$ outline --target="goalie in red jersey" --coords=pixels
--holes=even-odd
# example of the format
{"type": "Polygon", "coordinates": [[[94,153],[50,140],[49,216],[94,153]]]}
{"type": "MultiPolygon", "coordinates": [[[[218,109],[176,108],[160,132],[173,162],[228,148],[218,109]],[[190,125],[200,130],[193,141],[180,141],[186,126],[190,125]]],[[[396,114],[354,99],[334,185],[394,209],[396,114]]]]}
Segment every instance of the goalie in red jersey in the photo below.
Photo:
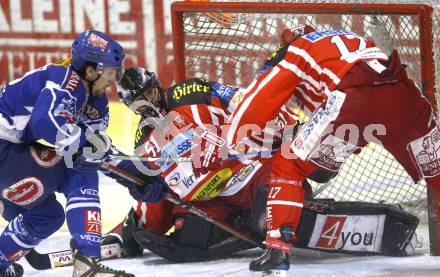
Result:
{"type": "MultiPolygon", "coordinates": [[[[181,128],[187,125],[195,127],[214,122],[217,127],[224,123],[226,117],[235,107],[242,95],[239,90],[197,78],[184,81],[170,88],[165,95],[154,74],[141,68],[127,69],[119,87],[121,100],[142,117],[135,140],[137,152],[143,156],[178,155],[186,157],[193,144],[177,135],[178,139],[167,136],[168,140],[161,140],[160,136],[166,129],[177,125],[181,128]],[[146,123],[161,117],[171,116],[172,121],[164,125],[155,124],[156,129],[146,123]],[[179,107],[179,115],[171,112],[179,107]],[[154,133],[157,129],[161,134],[154,133]]],[[[240,250],[254,247],[253,245],[239,240],[206,220],[187,213],[181,208],[161,199],[166,188],[157,182],[151,183],[151,177],[147,188],[143,189],[125,180],[118,179],[128,187],[134,198],[139,200],[135,210],[131,210],[126,220],[108,234],[104,240],[104,244],[121,243],[126,257],[141,255],[143,247],[172,262],[203,261],[230,257],[240,250]],[[165,235],[172,225],[176,229],[169,234],[165,235]]],[[[361,254],[407,255],[411,247],[410,241],[419,219],[386,205],[362,203],[351,203],[317,200],[308,200],[306,204],[294,246],[298,247],[342,253],[361,254]],[[347,217],[347,224],[341,224],[340,233],[331,246],[309,235],[313,233],[318,234],[328,232],[322,229],[322,218],[340,218],[347,217]],[[350,234],[360,233],[369,235],[360,246],[354,247],[347,241],[350,234]],[[373,219],[383,222],[375,228],[370,228],[369,220],[373,219]],[[396,235],[394,226],[400,226],[401,234],[396,235]],[[387,228],[383,223],[386,217],[387,228]]],[[[247,166],[239,170],[230,177],[218,174],[229,168],[240,165],[241,161],[227,161],[221,169],[206,172],[196,177],[190,163],[182,164],[170,163],[159,163],[161,174],[169,189],[217,219],[230,224],[240,232],[248,234],[255,240],[261,242],[265,237],[265,211],[267,195],[266,176],[270,170],[260,156],[246,162],[247,166]],[[218,184],[213,180],[226,178],[225,185],[211,191],[207,189],[209,184],[218,184]]],[[[244,149],[265,149],[258,147],[258,142],[264,141],[268,149],[279,149],[280,137],[275,134],[274,140],[269,140],[269,136],[258,136],[246,141],[244,149]]],[[[279,115],[278,126],[285,127],[290,125],[296,128],[296,116],[283,110],[279,115]]],[[[318,182],[326,181],[334,175],[324,171],[315,171],[309,178],[318,182]]],[[[143,178],[143,174],[128,166],[130,162],[123,162],[117,165],[143,178]]],[[[188,129],[178,134],[190,133],[188,129]]],[[[303,187],[306,191],[308,187],[304,181],[303,187]]],[[[309,189],[308,196],[313,193],[309,189]]],[[[287,139],[287,146],[291,145],[287,139]]],[[[267,127],[266,132],[271,133],[267,127]]]]}
{"type": "Polygon", "coordinates": [[[342,30],[315,31],[311,26],[300,26],[283,34],[284,45],[267,61],[259,78],[248,88],[248,92],[233,113],[230,120],[231,126],[227,138],[229,147],[238,147],[242,140],[239,135],[247,124],[255,124],[262,129],[268,120],[279,111],[280,107],[290,102],[299,104],[304,112],[310,116],[310,120],[301,128],[292,143],[289,151],[278,151],[273,159],[267,204],[268,224],[266,239],[267,250],[261,257],[251,262],[250,271],[289,270],[290,241],[294,240],[302,214],[304,199],[301,183],[311,174],[318,170],[324,170],[335,174],[348,156],[364,147],[370,142],[379,143],[395,157],[415,181],[425,179],[429,186],[437,192],[440,187],[440,150],[439,129],[435,115],[430,104],[406,73],[405,66],[401,64],[397,51],[393,51],[390,57],[374,45],[373,41],[350,31],[342,30]]]}
{"type": "MultiPolygon", "coordinates": [[[[188,261],[196,261],[227,257],[232,253],[255,246],[242,242],[202,219],[188,214],[185,210],[166,201],[159,201],[164,191],[168,190],[183,200],[195,203],[196,207],[201,208],[220,221],[226,222],[246,233],[258,233],[256,239],[261,241],[263,232],[256,225],[258,215],[251,214],[260,187],[267,183],[263,180],[269,168],[268,163],[272,155],[272,149],[279,147],[282,138],[279,129],[289,125],[294,130],[297,125],[297,115],[284,109],[273,119],[273,127],[278,129],[267,128],[261,135],[252,137],[246,143],[246,148],[261,153],[252,159],[226,161],[221,169],[211,170],[209,164],[215,163],[210,157],[216,157],[208,152],[225,151],[222,147],[221,128],[242,96],[238,88],[228,86],[198,78],[190,79],[174,85],[165,92],[154,74],[141,68],[132,68],[127,70],[119,86],[121,100],[136,113],[142,116],[136,137],[136,154],[146,157],[171,157],[169,161],[150,162],[146,164],[137,164],[136,169],[129,160],[116,165],[137,175],[148,175],[152,173],[159,173],[168,189],[156,182],[144,190],[119,178],[119,181],[128,187],[132,195],[139,201],[136,211],[131,213],[129,219],[133,222],[136,218],[135,228],[143,227],[134,231],[135,239],[145,248],[169,260],[177,262],[188,261]],[[200,164],[175,161],[172,157],[200,157],[200,164]],[[176,231],[169,236],[162,236],[174,225],[176,231]],[[250,229],[248,221],[252,219],[255,223],[250,229]]],[[[140,247],[126,246],[127,256],[141,253],[140,247]]],[[[123,243],[136,245],[130,230],[123,243]]],[[[265,197],[261,198],[264,207],[265,197]]],[[[111,243],[108,238],[103,242],[111,243]]]]}

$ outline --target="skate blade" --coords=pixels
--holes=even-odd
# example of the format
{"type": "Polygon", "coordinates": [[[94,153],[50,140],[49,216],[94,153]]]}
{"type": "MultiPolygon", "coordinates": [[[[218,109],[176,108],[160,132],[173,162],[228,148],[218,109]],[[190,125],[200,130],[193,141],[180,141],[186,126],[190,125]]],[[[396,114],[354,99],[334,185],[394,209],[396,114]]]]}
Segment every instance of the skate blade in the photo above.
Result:
{"type": "Polygon", "coordinates": [[[285,270],[273,270],[269,271],[252,271],[251,274],[252,277],[262,277],[266,276],[279,277],[287,277],[287,271],[285,270]]]}

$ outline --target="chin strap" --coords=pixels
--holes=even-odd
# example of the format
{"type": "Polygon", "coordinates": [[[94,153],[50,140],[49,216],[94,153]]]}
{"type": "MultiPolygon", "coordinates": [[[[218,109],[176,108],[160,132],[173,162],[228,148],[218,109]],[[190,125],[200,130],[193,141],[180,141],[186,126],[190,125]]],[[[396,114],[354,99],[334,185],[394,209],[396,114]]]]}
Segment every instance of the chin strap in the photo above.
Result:
{"type": "Polygon", "coordinates": [[[101,74],[97,74],[99,75],[93,80],[85,80],[88,82],[89,98],[93,93],[93,87],[96,82],[97,81],[101,78],[101,74]]]}

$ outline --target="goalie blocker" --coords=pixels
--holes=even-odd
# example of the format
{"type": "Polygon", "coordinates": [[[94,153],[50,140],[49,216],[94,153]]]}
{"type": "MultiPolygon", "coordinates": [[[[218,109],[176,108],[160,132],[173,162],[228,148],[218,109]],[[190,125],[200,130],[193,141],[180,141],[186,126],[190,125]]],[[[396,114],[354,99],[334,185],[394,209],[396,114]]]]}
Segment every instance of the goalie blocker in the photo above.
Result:
{"type": "MultiPolygon", "coordinates": [[[[418,224],[418,218],[400,209],[390,205],[358,202],[338,202],[326,199],[306,200],[300,224],[296,234],[297,240],[293,243],[294,247],[337,253],[342,253],[358,255],[372,255],[405,256],[412,253],[413,249],[410,244],[418,224]]],[[[232,236],[210,223],[193,215],[188,214],[183,216],[184,223],[182,228],[166,236],[158,235],[146,229],[134,229],[133,234],[137,242],[143,247],[167,260],[174,262],[188,262],[212,260],[229,257],[234,253],[255,247],[232,236]]],[[[263,186],[259,190],[252,211],[244,210],[228,219],[228,223],[233,225],[237,229],[250,235],[257,241],[264,241],[265,235],[265,203],[267,196],[267,187],[263,186]]]]}

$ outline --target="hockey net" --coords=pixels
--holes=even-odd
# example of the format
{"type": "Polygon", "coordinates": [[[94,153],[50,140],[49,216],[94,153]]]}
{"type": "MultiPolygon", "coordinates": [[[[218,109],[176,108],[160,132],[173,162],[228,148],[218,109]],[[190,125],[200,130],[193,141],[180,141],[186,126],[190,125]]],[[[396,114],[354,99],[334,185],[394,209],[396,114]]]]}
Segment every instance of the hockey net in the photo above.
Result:
{"type": "MultiPolygon", "coordinates": [[[[440,68],[433,62],[439,60],[440,38],[440,6],[433,1],[398,0],[394,1],[384,0],[379,1],[341,0],[323,1],[311,0],[279,1],[275,3],[261,3],[265,1],[231,3],[227,2],[195,3],[176,2],[173,6],[173,25],[174,51],[176,67],[176,81],[194,77],[200,77],[233,86],[246,87],[254,80],[257,71],[267,58],[279,45],[281,32],[285,29],[303,23],[310,24],[319,30],[330,29],[345,29],[374,38],[382,48],[394,48],[398,50],[410,76],[418,85],[429,99],[434,107],[438,106],[435,90],[436,81],[438,87],[440,68]]],[[[370,144],[358,155],[352,155],[342,167],[337,177],[328,185],[312,183],[314,190],[321,190],[319,197],[351,201],[383,202],[408,207],[410,212],[420,217],[427,214],[426,202],[427,196],[426,187],[423,182],[415,183],[393,157],[379,145],[370,144]]]]}

